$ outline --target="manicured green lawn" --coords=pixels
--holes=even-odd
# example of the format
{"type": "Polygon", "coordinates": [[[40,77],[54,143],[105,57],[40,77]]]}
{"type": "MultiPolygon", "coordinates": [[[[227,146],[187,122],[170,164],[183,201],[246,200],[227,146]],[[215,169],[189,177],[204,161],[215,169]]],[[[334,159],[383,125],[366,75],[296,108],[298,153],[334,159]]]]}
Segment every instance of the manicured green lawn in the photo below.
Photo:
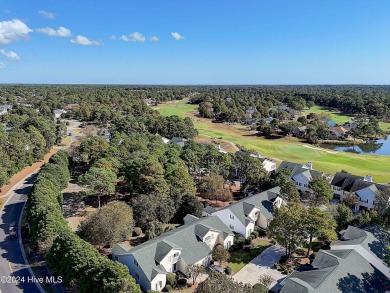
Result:
{"type": "Polygon", "coordinates": [[[186,99],[178,102],[162,104],[157,107],[161,114],[166,116],[171,115],[177,115],[181,117],[191,117],[200,134],[226,140],[248,149],[256,151],[278,162],[286,160],[303,164],[312,161],[315,169],[321,171],[333,174],[342,170],[362,176],[369,174],[373,176],[376,182],[390,182],[390,156],[386,156],[364,155],[333,151],[322,149],[312,145],[298,142],[294,138],[266,139],[255,136],[253,132],[246,130],[246,128],[240,125],[227,125],[219,123],[212,123],[210,119],[205,119],[195,116],[197,105],[188,105],[186,99]]]}
{"type": "Polygon", "coordinates": [[[341,113],[328,110],[318,106],[314,106],[314,107],[305,110],[303,114],[307,115],[310,113],[314,113],[319,114],[324,113],[329,115],[331,120],[332,120],[338,124],[342,124],[348,121],[351,121],[351,117],[344,115],[341,113]]]}
{"type": "MultiPolygon", "coordinates": [[[[314,113],[318,114],[323,113],[329,114],[331,120],[332,120],[338,124],[342,124],[344,123],[352,120],[352,118],[339,112],[332,111],[318,106],[315,106],[310,109],[306,109],[304,112],[305,115],[308,115],[310,113],[314,113]]],[[[379,127],[380,125],[381,129],[387,133],[390,133],[390,123],[388,122],[379,122],[379,127]]]]}
{"type": "Polygon", "coordinates": [[[270,242],[266,242],[265,241],[266,245],[262,245],[252,249],[250,252],[246,252],[241,250],[240,251],[232,252],[231,255],[229,262],[227,265],[231,268],[233,273],[235,273],[242,269],[244,266],[250,262],[256,257],[263,252],[266,248],[270,246],[269,243],[270,242]]]}

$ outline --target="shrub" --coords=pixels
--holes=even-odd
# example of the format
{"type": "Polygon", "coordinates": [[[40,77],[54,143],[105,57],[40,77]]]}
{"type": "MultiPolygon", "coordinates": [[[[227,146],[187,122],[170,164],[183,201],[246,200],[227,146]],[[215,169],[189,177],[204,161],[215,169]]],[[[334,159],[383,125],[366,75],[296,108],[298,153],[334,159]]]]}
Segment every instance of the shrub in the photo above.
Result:
{"type": "Polygon", "coordinates": [[[166,276],[166,284],[174,288],[175,287],[177,283],[177,279],[176,274],[168,272],[166,276]]]}
{"type": "Polygon", "coordinates": [[[177,283],[179,286],[183,286],[187,285],[187,279],[183,278],[179,278],[177,282],[177,283]]]}
{"type": "Polygon", "coordinates": [[[238,246],[243,243],[244,243],[245,240],[243,236],[239,234],[236,234],[235,237],[234,243],[238,245],[238,246]]]}
{"type": "Polygon", "coordinates": [[[254,239],[259,237],[259,232],[255,231],[250,234],[254,237],[254,239]]]}
{"type": "Polygon", "coordinates": [[[164,291],[167,292],[171,292],[173,290],[172,286],[171,286],[167,284],[165,287],[164,291]]]}
{"type": "Polygon", "coordinates": [[[245,245],[250,245],[252,241],[252,240],[249,236],[246,240],[245,238],[245,245]]]}
{"type": "Polygon", "coordinates": [[[226,267],[225,269],[225,273],[228,275],[230,275],[232,273],[232,269],[230,267],[226,267]]]}
{"type": "Polygon", "coordinates": [[[136,236],[140,236],[142,233],[142,229],[139,227],[134,227],[133,231],[133,235],[136,236]]]}
{"type": "Polygon", "coordinates": [[[265,286],[259,283],[257,283],[252,287],[256,293],[262,293],[267,292],[267,290],[265,286]]]}

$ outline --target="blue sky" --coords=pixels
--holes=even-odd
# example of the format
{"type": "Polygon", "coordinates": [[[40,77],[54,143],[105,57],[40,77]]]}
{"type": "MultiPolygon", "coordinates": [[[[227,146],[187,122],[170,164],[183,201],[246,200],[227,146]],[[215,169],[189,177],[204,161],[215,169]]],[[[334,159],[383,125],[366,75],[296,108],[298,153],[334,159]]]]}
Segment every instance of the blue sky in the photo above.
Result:
{"type": "Polygon", "coordinates": [[[223,0],[136,0],[82,0],[0,0],[0,83],[103,83],[126,84],[390,84],[390,1],[386,0],[223,0]]]}

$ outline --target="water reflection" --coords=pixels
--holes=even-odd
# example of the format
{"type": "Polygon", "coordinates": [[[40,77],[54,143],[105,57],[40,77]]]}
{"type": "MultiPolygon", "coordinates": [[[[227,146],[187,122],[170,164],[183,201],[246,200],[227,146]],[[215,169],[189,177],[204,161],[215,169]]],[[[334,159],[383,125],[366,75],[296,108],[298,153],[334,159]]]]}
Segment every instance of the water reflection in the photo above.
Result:
{"type": "Polygon", "coordinates": [[[385,139],[378,140],[365,142],[355,146],[347,146],[333,145],[325,144],[321,145],[321,147],[329,149],[334,150],[345,152],[363,154],[387,155],[390,155],[390,140],[388,135],[385,139]]]}

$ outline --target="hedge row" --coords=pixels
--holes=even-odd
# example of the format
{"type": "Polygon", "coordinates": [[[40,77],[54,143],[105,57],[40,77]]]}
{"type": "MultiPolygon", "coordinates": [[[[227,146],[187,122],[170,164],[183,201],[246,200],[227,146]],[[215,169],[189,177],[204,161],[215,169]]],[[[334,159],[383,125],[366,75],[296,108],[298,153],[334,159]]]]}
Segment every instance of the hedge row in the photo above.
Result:
{"type": "Polygon", "coordinates": [[[62,196],[61,192],[67,185],[70,178],[68,167],[68,156],[66,152],[60,151],[51,158],[41,169],[37,177],[29,197],[27,205],[27,215],[30,228],[30,239],[33,248],[40,253],[45,255],[50,248],[54,240],[61,231],[71,231],[62,213],[62,196]]]}
{"type": "Polygon", "coordinates": [[[62,214],[61,206],[63,201],[61,191],[67,186],[70,176],[68,165],[68,154],[64,151],[60,151],[50,159],[49,163],[44,165],[38,175],[29,198],[27,208],[27,214],[30,227],[30,238],[33,248],[45,256],[48,264],[55,274],[62,276],[65,284],[78,287],[80,292],[105,292],[109,293],[128,292],[141,293],[140,288],[129,274],[127,267],[117,262],[111,261],[104,257],[91,245],[80,238],[72,232],[62,214]]]}

